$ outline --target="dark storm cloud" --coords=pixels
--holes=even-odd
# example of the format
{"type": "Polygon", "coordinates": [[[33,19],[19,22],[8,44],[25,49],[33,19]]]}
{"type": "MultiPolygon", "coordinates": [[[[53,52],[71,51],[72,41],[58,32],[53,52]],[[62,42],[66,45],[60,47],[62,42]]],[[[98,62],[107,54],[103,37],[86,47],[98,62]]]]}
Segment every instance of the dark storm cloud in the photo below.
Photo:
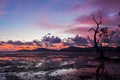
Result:
{"type": "Polygon", "coordinates": [[[24,45],[33,45],[33,42],[24,42],[24,45]]]}
{"type": "Polygon", "coordinates": [[[49,44],[60,43],[61,43],[61,39],[59,37],[51,36],[53,37],[48,36],[44,36],[42,40],[44,42],[49,42],[49,44]]]}
{"type": "Polygon", "coordinates": [[[74,46],[74,43],[72,39],[74,39],[69,37],[68,38],[63,40],[62,43],[64,46],[74,46]]]}
{"type": "Polygon", "coordinates": [[[3,45],[5,42],[4,41],[0,41],[0,45],[3,45]]]}
{"type": "Polygon", "coordinates": [[[38,46],[42,46],[42,42],[38,40],[33,40],[33,44],[34,43],[38,46]]]}
{"type": "Polygon", "coordinates": [[[41,46],[42,45],[41,41],[36,40],[23,42],[24,41],[15,41],[9,40],[5,43],[9,44],[18,45],[31,45],[36,44],[37,46],[41,46]]]}
{"type": "Polygon", "coordinates": [[[77,46],[75,45],[80,46],[87,46],[88,42],[86,38],[81,37],[77,35],[75,37],[66,39],[66,40],[62,42],[64,44],[62,45],[69,46],[77,46]]]}
{"type": "Polygon", "coordinates": [[[17,45],[21,45],[25,44],[21,41],[14,41],[10,40],[6,42],[9,44],[17,45]]]}
{"type": "Polygon", "coordinates": [[[88,43],[86,38],[81,37],[77,35],[72,39],[77,46],[86,46],[88,43]]]}

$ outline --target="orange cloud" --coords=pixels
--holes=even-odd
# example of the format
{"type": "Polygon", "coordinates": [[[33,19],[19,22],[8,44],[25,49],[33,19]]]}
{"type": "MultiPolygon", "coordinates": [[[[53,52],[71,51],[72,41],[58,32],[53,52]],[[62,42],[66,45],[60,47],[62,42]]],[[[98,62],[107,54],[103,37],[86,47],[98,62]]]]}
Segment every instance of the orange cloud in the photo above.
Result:
{"type": "MultiPolygon", "coordinates": [[[[0,45],[0,51],[13,51],[20,50],[24,49],[31,50],[38,48],[46,48],[46,45],[44,44],[40,46],[36,45],[37,44],[29,45],[17,45],[5,43],[5,44],[0,45]]],[[[52,49],[57,49],[58,50],[62,48],[67,48],[69,46],[65,46],[61,43],[56,43],[52,45],[47,47],[47,48],[52,49]]]]}
{"type": "Polygon", "coordinates": [[[3,51],[12,51],[25,49],[31,50],[39,47],[36,45],[17,45],[9,44],[5,43],[5,44],[0,45],[0,50],[3,51]]]}

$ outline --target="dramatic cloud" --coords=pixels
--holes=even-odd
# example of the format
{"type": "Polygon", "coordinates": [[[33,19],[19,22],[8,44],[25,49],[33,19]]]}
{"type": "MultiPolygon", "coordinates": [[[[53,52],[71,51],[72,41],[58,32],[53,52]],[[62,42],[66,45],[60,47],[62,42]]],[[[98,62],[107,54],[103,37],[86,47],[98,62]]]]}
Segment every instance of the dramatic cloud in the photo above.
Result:
{"type": "Polygon", "coordinates": [[[5,42],[4,41],[0,41],[0,45],[3,45],[5,42]]]}
{"type": "Polygon", "coordinates": [[[42,42],[38,40],[33,40],[33,43],[37,45],[38,46],[42,46],[42,42]]]}
{"type": "MultiPolygon", "coordinates": [[[[41,41],[37,40],[34,40],[30,42],[31,41],[22,42],[24,41],[17,41],[7,40],[9,41],[3,43],[5,43],[15,45],[31,45],[42,46],[42,45],[41,41]]],[[[3,42],[0,42],[2,45],[3,42]]]]}
{"type": "Polygon", "coordinates": [[[52,36],[44,36],[42,40],[43,42],[47,42],[51,44],[58,43],[62,42],[60,41],[62,40],[58,37],[52,36]]]}
{"type": "Polygon", "coordinates": [[[86,38],[81,37],[77,35],[72,39],[77,46],[86,46],[88,43],[86,38]]]}
{"type": "Polygon", "coordinates": [[[25,42],[21,41],[15,41],[9,40],[6,42],[0,41],[0,50],[15,50],[28,49],[30,50],[35,49],[41,47],[41,48],[45,48],[40,41],[36,40],[34,40],[30,42],[31,41],[25,41],[27,42],[23,41],[25,42]]]}
{"type": "Polygon", "coordinates": [[[25,44],[21,41],[14,41],[10,40],[6,42],[9,44],[17,45],[21,45],[25,44]]]}
{"type": "Polygon", "coordinates": [[[71,39],[74,39],[69,37],[65,39],[62,41],[62,44],[65,46],[74,46],[74,41],[71,39]]]}
{"type": "Polygon", "coordinates": [[[62,43],[64,44],[62,45],[71,46],[87,46],[88,42],[86,38],[81,37],[77,35],[76,36],[72,38],[69,38],[65,39],[62,43]]]}
{"type": "MultiPolygon", "coordinates": [[[[103,20],[102,23],[103,26],[117,26],[118,25],[120,20],[119,16],[117,12],[116,13],[112,13],[108,15],[109,14],[104,14],[104,13],[103,11],[102,20],[103,20]]],[[[95,25],[95,22],[94,22],[92,17],[91,14],[86,15],[88,16],[79,16],[79,17],[75,19],[76,24],[88,24],[92,25],[87,27],[92,27],[90,26],[95,25]]],[[[95,13],[96,20],[99,20],[99,16],[96,14],[95,13]]],[[[97,14],[97,11],[96,12],[97,14]]]]}

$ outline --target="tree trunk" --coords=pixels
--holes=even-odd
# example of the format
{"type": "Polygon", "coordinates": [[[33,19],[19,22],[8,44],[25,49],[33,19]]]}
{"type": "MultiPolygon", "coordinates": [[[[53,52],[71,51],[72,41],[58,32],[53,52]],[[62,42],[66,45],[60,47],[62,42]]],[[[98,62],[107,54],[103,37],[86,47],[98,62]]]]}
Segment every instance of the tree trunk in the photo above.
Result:
{"type": "Polygon", "coordinates": [[[97,27],[94,34],[94,42],[97,53],[98,52],[100,56],[100,58],[104,58],[104,53],[103,55],[104,51],[102,45],[101,46],[101,50],[99,46],[98,48],[97,36],[98,31],[99,27],[99,24],[97,24],[97,27]]]}

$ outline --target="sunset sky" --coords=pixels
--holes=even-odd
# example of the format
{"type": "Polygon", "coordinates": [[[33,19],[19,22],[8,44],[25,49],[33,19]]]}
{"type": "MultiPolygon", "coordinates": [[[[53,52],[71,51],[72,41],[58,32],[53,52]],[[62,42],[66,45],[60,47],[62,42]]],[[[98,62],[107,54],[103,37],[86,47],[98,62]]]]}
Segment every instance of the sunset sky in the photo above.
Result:
{"type": "MultiPolygon", "coordinates": [[[[51,42],[47,43],[48,46],[47,47],[51,45],[59,48],[59,47],[63,46],[65,47],[61,41],[62,40],[65,38],[71,37],[76,38],[75,36],[78,35],[82,37],[77,38],[82,40],[84,44],[85,40],[83,39],[90,35],[88,31],[88,30],[90,27],[94,27],[95,24],[94,23],[90,14],[95,12],[99,10],[102,10],[103,12],[103,25],[101,26],[105,26],[113,28],[113,27],[117,27],[120,22],[120,17],[119,19],[118,13],[120,10],[120,0],[0,0],[0,50],[15,50],[22,47],[22,49],[27,48],[26,44],[29,45],[31,44],[33,46],[28,46],[32,49],[37,47],[38,46],[42,46],[41,45],[44,40],[40,41],[39,40],[43,39],[44,36],[53,35],[55,36],[53,37],[51,37],[51,42]],[[35,45],[35,44],[39,44],[40,45],[35,45]],[[61,46],[58,47],[58,44],[59,45],[61,46]]],[[[46,42],[43,46],[41,47],[46,47],[46,42]]],[[[73,41],[75,41],[74,38],[73,41]]]]}

